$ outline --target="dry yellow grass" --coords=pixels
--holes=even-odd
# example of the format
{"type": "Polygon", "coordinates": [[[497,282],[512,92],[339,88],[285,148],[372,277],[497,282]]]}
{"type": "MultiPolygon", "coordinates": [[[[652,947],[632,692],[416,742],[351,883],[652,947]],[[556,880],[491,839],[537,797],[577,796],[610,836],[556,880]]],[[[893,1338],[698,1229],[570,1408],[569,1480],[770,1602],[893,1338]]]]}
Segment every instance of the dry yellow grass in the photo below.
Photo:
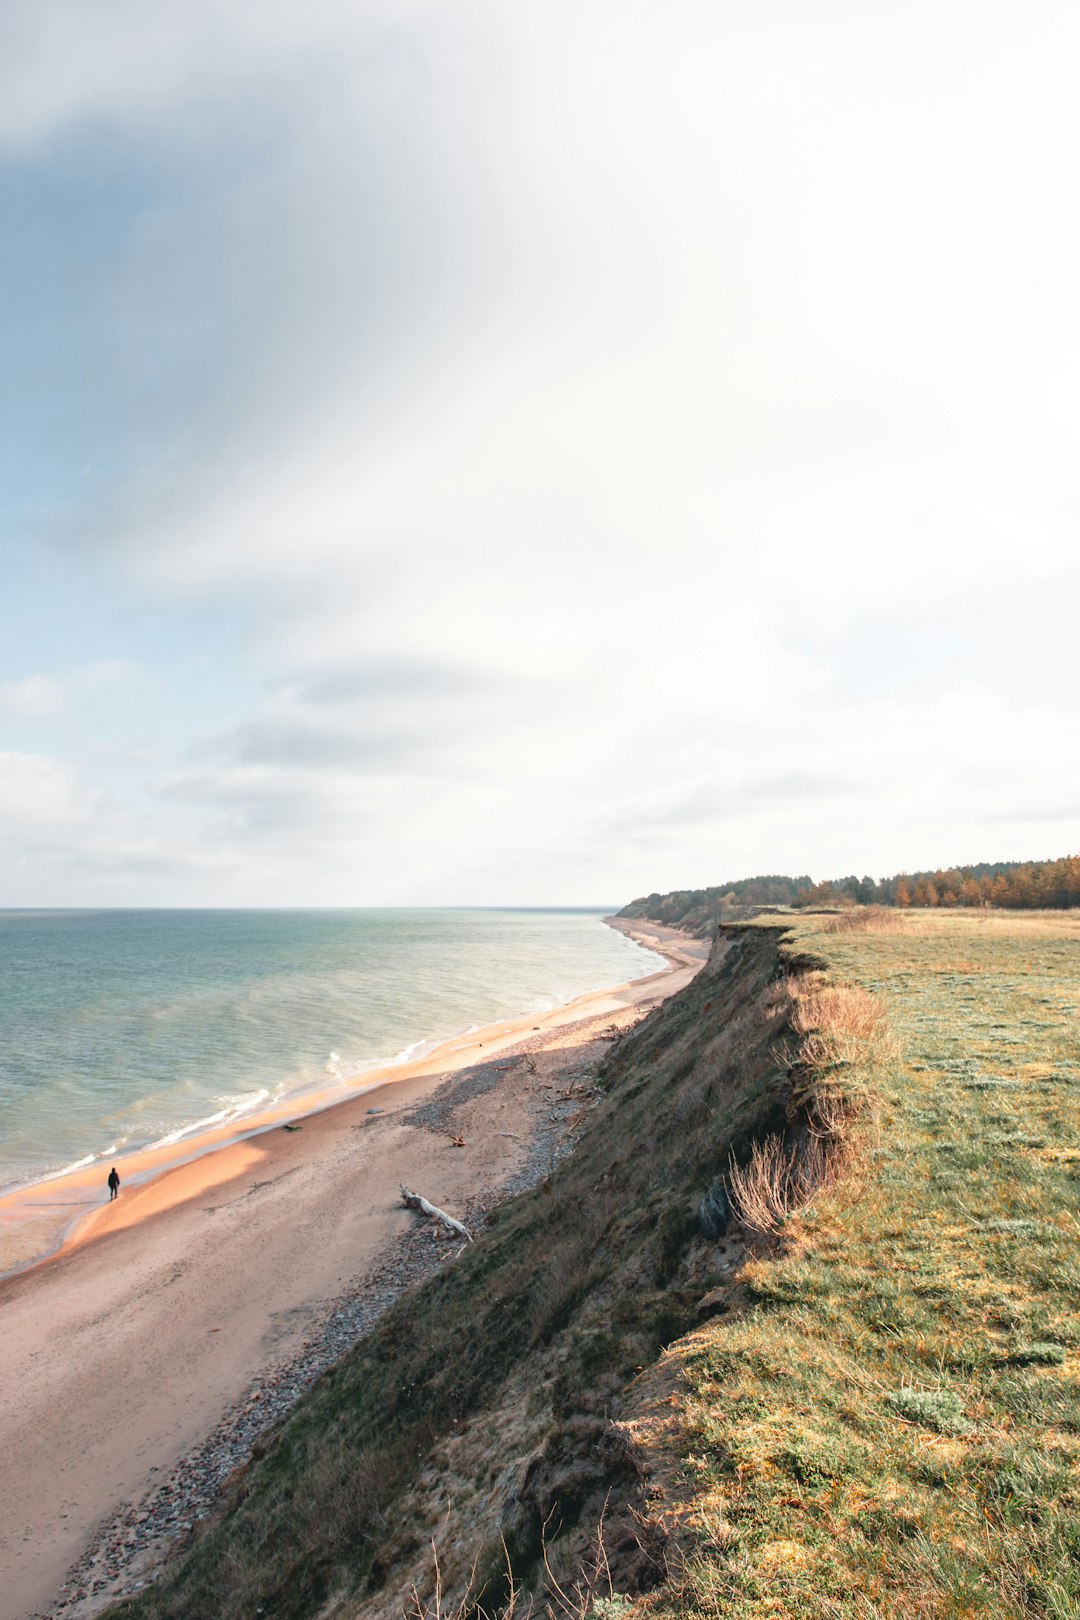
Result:
{"type": "Polygon", "coordinates": [[[826,919],[820,924],[820,931],[825,934],[842,933],[901,931],[905,926],[906,913],[882,906],[859,906],[826,919]]]}
{"type": "Polygon", "coordinates": [[[898,1053],[898,1045],[890,1030],[886,1010],[879,999],[858,985],[831,983],[816,974],[797,988],[792,1016],[792,1025],[802,1036],[799,1048],[799,1061],[819,1084],[845,1070],[864,1073],[879,1065],[894,1061],[898,1053]]]}
{"type": "Polygon", "coordinates": [[[776,1235],[798,1214],[850,1172],[866,1148],[869,1130],[877,1111],[870,1079],[877,1069],[896,1058],[898,1048],[877,998],[857,986],[828,983],[819,973],[785,981],[789,1024],[801,1035],[793,1069],[788,1139],[775,1132],[753,1145],[745,1162],[732,1161],[728,1175],[729,1193],[741,1223],[759,1235],[776,1235]]]}
{"type": "Polygon", "coordinates": [[[806,1209],[818,1195],[832,1187],[845,1171],[851,1151],[849,1139],[839,1131],[826,1136],[812,1134],[801,1147],[787,1146],[779,1135],[774,1134],[753,1146],[748,1161],[742,1165],[732,1162],[728,1175],[729,1194],[739,1221],[751,1231],[764,1236],[778,1235],[796,1213],[806,1209]]]}

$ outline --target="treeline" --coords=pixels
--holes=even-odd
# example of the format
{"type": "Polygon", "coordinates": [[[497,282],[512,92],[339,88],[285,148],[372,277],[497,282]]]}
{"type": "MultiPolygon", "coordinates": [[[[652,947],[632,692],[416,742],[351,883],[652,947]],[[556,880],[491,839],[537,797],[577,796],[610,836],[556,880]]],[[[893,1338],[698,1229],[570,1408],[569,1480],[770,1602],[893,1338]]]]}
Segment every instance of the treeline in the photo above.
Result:
{"type": "Polygon", "coordinates": [[[899,874],[881,879],[851,876],[815,884],[810,877],[760,876],[701,889],[648,895],[632,902],[617,914],[622,917],[651,919],[701,935],[711,934],[717,922],[770,906],[827,907],[856,904],[907,907],[981,907],[1061,909],[1080,906],[1080,854],[1052,861],[979,863],[965,867],[899,874]]]}
{"type": "Polygon", "coordinates": [[[793,905],[804,908],[854,903],[904,907],[981,907],[1061,909],[1080,905],[1080,854],[1046,862],[981,863],[960,868],[897,874],[880,880],[853,876],[809,885],[794,897],[793,905]]]}
{"type": "Polygon", "coordinates": [[[769,906],[794,904],[797,896],[810,890],[812,883],[810,876],[765,875],[735,881],[702,889],[656,893],[634,900],[617,914],[627,918],[646,918],[699,934],[710,933],[722,912],[734,913],[769,906]]]}

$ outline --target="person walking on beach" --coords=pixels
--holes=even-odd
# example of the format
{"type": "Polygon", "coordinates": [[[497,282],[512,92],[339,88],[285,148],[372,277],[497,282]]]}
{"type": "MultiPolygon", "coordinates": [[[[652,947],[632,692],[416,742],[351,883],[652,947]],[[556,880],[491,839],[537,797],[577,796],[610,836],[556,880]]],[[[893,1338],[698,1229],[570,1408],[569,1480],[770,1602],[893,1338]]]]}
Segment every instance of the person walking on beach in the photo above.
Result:
{"type": "Polygon", "coordinates": [[[110,1201],[116,1200],[120,1183],[120,1179],[115,1166],[111,1168],[108,1178],[108,1184],[110,1195],[110,1201]]]}

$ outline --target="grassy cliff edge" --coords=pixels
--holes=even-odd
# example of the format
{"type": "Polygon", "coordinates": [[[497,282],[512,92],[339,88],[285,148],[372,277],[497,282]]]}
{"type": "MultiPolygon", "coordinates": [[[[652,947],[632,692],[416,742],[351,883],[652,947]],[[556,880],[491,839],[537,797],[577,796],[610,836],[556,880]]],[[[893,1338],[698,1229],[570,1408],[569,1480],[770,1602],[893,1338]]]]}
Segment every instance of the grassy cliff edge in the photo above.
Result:
{"type": "Polygon", "coordinates": [[[126,1619],[263,1616],[360,1620],[475,1612],[682,1616],[1080,1616],[1077,1197],[1080,1060],[1075,1021],[1078,918],[915,914],[841,932],[825,918],[725,929],[701,975],[613,1047],[576,1149],[543,1186],[502,1206],[476,1246],[396,1309],[310,1393],[234,1485],[217,1518],[147,1591],[113,1612],[126,1619]]]}

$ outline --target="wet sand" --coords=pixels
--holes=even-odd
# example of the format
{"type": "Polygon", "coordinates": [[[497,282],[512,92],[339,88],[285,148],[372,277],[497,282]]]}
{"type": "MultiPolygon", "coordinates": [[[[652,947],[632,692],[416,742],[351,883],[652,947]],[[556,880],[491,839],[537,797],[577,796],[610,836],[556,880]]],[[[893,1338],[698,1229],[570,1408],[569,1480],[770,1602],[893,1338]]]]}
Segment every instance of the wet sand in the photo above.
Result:
{"type": "Polygon", "coordinates": [[[410,1185],[453,1213],[463,1210],[478,1191],[506,1186],[521,1169],[553,1076],[599,1050],[606,1028],[630,1026],[649,1007],[682,987],[700,966],[708,946],[650,924],[632,924],[626,931],[668,956],[670,967],[645,979],[590,995],[542,1016],[494,1025],[382,1076],[366,1076],[364,1094],[301,1116],[293,1108],[261,1122],[259,1132],[218,1146],[210,1132],[191,1161],[156,1172],[152,1162],[137,1167],[148,1179],[132,1187],[130,1163],[117,1201],[109,1205],[105,1188],[77,1189],[98,1202],[68,1234],[58,1254],[0,1282],[0,1620],[53,1614],[63,1580],[102,1520],[132,1502],[204,1437],[262,1371],[298,1350],[317,1314],[361,1279],[418,1218],[400,1206],[399,1184],[410,1185]],[[467,1145],[460,1149],[417,1108],[454,1073],[494,1058],[508,1061],[499,1085],[481,1092],[454,1117],[467,1145]],[[513,1051],[525,1047],[530,1061],[510,1063],[513,1051]]]}

